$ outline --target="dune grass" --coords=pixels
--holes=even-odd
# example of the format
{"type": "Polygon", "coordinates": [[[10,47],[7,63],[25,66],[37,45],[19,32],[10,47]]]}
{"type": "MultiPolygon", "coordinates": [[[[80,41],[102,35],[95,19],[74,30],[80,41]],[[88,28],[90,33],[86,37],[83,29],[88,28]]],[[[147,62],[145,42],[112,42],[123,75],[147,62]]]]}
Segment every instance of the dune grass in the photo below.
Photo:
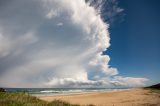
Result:
{"type": "Polygon", "coordinates": [[[147,87],[143,88],[146,89],[150,90],[151,93],[155,93],[160,94],[160,84],[155,85],[147,87]]]}
{"type": "Polygon", "coordinates": [[[58,100],[55,100],[51,102],[47,102],[39,99],[37,98],[24,93],[12,93],[4,92],[0,92],[0,106],[79,106],[81,105],[72,104],[58,100]]]}
{"type": "Polygon", "coordinates": [[[160,94],[160,89],[151,88],[147,88],[149,89],[151,93],[155,93],[160,94]]]}

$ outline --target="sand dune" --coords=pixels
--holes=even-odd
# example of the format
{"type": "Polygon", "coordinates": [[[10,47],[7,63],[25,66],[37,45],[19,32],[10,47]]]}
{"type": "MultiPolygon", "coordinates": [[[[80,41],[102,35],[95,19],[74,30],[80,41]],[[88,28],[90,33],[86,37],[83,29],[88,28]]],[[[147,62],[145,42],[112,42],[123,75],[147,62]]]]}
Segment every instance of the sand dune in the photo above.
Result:
{"type": "Polygon", "coordinates": [[[50,96],[38,97],[43,100],[50,101],[57,99],[69,102],[74,104],[78,104],[83,105],[92,104],[98,106],[160,106],[160,94],[151,92],[150,90],[138,89],[131,89],[133,90],[119,91],[110,92],[100,93],[88,93],[75,95],[59,96],[50,96]]]}

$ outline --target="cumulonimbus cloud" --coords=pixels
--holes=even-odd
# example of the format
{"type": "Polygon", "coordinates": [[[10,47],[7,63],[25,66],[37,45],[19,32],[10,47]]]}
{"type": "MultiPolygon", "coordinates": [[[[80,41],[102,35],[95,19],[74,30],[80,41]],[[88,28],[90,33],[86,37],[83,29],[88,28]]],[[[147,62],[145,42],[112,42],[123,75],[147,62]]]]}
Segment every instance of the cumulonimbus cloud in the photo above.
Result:
{"type": "Polygon", "coordinates": [[[102,55],[102,52],[107,49],[110,45],[110,39],[108,31],[108,24],[104,23],[100,15],[97,10],[84,0],[26,0],[28,1],[20,0],[15,0],[2,3],[4,4],[0,8],[0,76],[0,86],[9,87],[101,87],[128,86],[142,86],[147,79],[145,78],[117,77],[118,72],[117,69],[110,67],[108,63],[110,59],[108,55],[102,55]],[[128,84],[132,83],[132,85],[128,84]]]}

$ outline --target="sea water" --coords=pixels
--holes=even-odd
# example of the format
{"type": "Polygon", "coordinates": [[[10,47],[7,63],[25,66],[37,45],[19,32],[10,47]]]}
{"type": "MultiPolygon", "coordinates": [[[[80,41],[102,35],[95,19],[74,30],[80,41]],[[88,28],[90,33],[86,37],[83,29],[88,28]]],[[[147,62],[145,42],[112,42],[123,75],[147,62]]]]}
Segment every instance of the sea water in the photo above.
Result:
{"type": "Polygon", "coordinates": [[[126,90],[126,88],[124,89],[120,88],[122,89],[116,89],[100,88],[4,88],[9,92],[24,92],[34,96],[54,96],[63,95],[78,94],[85,93],[100,92],[108,92],[113,91],[126,90]]]}

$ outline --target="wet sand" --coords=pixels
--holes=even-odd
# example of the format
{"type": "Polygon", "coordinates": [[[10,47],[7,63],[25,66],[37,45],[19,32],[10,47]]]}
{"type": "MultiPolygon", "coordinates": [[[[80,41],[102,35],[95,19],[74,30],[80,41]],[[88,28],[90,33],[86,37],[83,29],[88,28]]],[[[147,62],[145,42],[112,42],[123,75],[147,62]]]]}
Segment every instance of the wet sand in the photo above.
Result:
{"type": "Polygon", "coordinates": [[[118,91],[108,92],[92,93],[88,93],[73,95],[55,96],[41,96],[37,98],[39,98],[46,101],[60,100],[66,101],[70,103],[75,104],[85,105],[92,104],[98,106],[160,106],[160,93],[154,93],[149,90],[143,89],[130,89],[132,90],[118,91]]]}

